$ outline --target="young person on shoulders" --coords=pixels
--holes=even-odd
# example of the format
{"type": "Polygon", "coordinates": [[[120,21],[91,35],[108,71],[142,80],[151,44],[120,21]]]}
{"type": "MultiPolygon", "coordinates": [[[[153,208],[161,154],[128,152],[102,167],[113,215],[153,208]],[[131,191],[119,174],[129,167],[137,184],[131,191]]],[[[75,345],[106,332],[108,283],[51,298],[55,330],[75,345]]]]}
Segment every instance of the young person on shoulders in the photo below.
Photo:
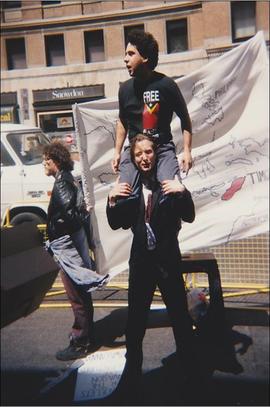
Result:
{"type": "Polygon", "coordinates": [[[126,182],[132,186],[132,196],[137,196],[140,188],[140,179],[138,170],[131,160],[129,146],[122,151],[127,135],[130,143],[136,134],[141,133],[152,137],[157,147],[156,153],[157,169],[157,180],[161,183],[165,180],[174,180],[176,175],[180,176],[179,165],[175,152],[175,145],[173,144],[170,124],[174,113],[180,118],[183,137],[183,156],[181,164],[182,170],[187,173],[192,165],[191,149],[192,139],[192,132],[190,119],[185,101],[177,85],[172,79],[161,73],[155,71],[158,61],[158,43],[150,33],[134,30],[129,34],[124,61],[131,78],[121,85],[119,91],[119,119],[117,123],[115,150],[112,165],[114,172],[120,171],[120,182],[126,182]]]}

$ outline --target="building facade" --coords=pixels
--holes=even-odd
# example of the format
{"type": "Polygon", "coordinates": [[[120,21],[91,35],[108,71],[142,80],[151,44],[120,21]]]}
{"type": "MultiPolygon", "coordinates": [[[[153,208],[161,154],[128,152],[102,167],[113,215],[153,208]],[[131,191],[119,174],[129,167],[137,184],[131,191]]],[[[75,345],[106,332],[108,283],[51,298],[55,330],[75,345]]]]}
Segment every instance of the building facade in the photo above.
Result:
{"type": "Polygon", "coordinates": [[[160,52],[158,70],[175,78],[185,75],[207,63],[212,58],[218,56],[262,30],[267,42],[269,38],[268,24],[269,1],[235,1],[229,2],[195,1],[109,1],[77,0],[76,1],[36,0],[10,1],[1,1],[1,122],[19,122],[40,126],[47,134],[68,133],[74,129],[71,104],[102,98],[116,98],[120,82],[125,81],[128,77],[123,61],[127,35],[130,29],[135,27],[152,33],[159,42],[160,52]]]}

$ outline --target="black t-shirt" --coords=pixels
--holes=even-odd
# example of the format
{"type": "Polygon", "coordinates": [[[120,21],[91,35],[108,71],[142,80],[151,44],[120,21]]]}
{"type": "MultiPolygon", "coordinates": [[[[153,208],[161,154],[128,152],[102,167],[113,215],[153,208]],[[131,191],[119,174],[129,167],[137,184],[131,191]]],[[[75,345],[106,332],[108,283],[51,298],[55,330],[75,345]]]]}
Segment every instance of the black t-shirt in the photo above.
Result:
{"type": "Polygon", "coordinates": [[[188,130],[191,134],[191,123],[186,104],[184,99],[176,83],[170,78],[163,74],[154,71],[147,82],[142,82],[135,78],[129,79],[120,86],[119,93],[119,117],[127,131],[129,139],[132,139],[136,134],[141,133],[151,135],[156,138],[159,143],[166,143],[172,139],[170,124],[174,111],[180,119],[182,130],[188,130]]]}

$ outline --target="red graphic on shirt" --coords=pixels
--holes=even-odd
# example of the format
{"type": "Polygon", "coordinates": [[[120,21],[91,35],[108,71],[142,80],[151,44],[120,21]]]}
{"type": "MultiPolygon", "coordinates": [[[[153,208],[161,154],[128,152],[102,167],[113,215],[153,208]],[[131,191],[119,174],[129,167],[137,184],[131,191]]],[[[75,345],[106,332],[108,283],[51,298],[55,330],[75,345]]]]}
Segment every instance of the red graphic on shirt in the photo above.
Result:
{"type": "Polygon", "coordinates": [[[149,104],[144,104],[143,117],[143,129],[146,130],[157,129],[158,123],[158,117],[159,107],[159,103],[147,103],[149,104]]]}
{"type": "Polygon", "coordinates": [[[233,181],[231,185],[225,192],[222,196],[221,199],[224,200],[229,200],[233,197],[235,193],[241,189],[246,177],[239,177],[233,181]]]}

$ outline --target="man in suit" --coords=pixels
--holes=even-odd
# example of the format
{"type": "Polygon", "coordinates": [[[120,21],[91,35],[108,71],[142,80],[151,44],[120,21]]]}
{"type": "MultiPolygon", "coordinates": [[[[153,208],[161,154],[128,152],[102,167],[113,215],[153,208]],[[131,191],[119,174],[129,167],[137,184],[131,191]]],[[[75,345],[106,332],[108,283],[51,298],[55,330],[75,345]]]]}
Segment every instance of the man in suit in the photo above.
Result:
{"type": "Polygon", "coordinates": [[[107,207],[107,218],[112,229],[125,228],[131,228],[134,235],[129,262],[128,317],[126,331],[126,364],[121,380],[127,381],[134,384],[134,378],[139,378],[141,373],[143,359],[142,344],[146,328],[148,314],[155,290],[158,285],[170,318],[176,343],[177,354],[182,365],[187,370],[190,364],[189,359],[194,348],[194,343],[191,318],[188,313],[185,289],[181,269],[181,254],[179,248],[178,236],[181,226],[181,220],[191,223],[195,217],[194,205],[190,193],[177,177],[173,180],[166,180],[159,184],[156,179],[155,174],[156,145],[149,137],[140,134],[135,137],[131,144],[131,158],[139,170],[143,186],[140,198],[133,201],[121,198],[129,196],[132,192],[130,184],[117,182],[109,193],[107,207]],[[168,199],[160,205],[163,194],[168,195],[168,199]]]}

